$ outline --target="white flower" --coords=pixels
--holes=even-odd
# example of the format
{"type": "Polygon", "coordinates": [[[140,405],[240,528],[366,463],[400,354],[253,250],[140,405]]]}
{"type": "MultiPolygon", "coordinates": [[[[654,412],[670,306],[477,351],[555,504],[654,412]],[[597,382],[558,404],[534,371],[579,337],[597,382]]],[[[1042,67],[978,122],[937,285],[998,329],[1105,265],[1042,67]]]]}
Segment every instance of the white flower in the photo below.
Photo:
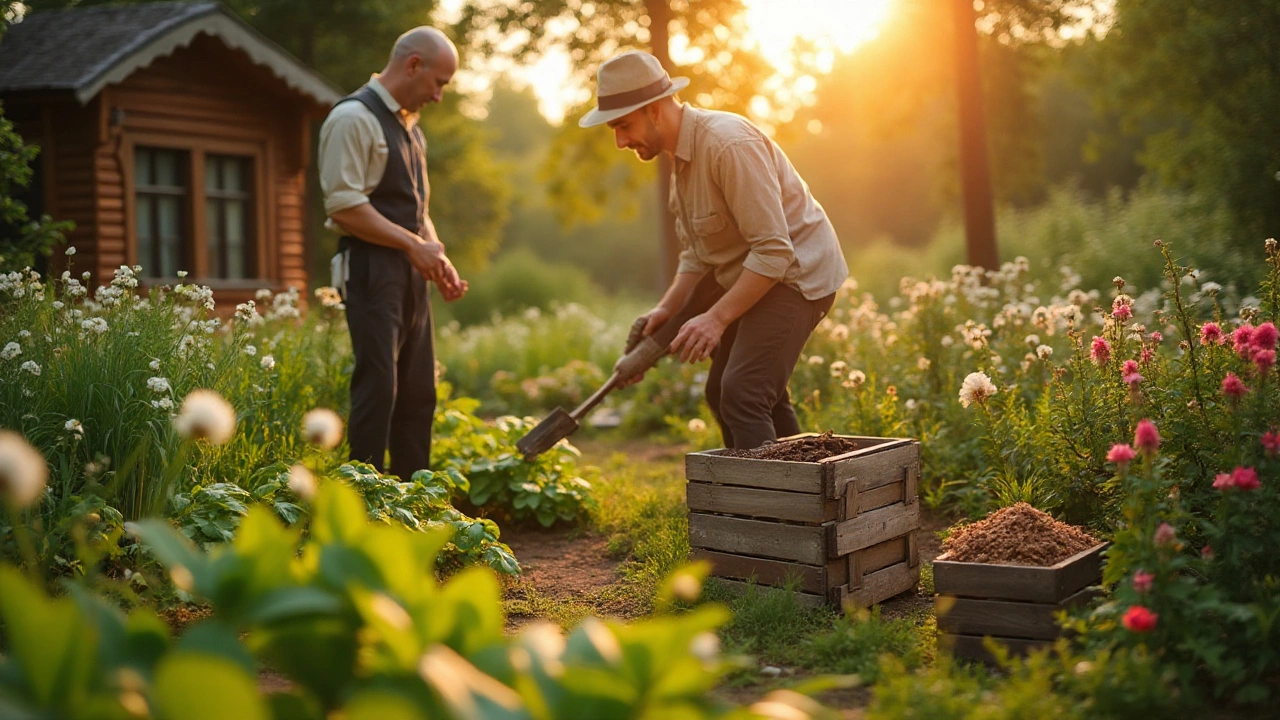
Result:
{"type": "Polygon", "coordinates": [[[149,364],[149,368],[153,371],[159,371],[160,367],[160,363],[159,359],[152,359],[149,364]]]}
{"type": "Polygon", "coordinates": [[[18,337],[21,339],[26,339],[31,337],[31,331],[24,329],[18,332],[18,337]]]}
{"type": "Polygon", "coordinates": [[[262,368],[266,370],[270,370],[274,369],[276,363],[273,355],[268,354],[262,357],[260,363],[262,368]]]}
{"type": "Polygon", "coordinates": [[[1041,340],[1039,336],[1035,334],[1028,334],[1024,339],[1024,341],[1028,347],[1034,348],[1041,344],[1041,340]]]}
{"type": "Polygon", "coordinates": [[[0,359],[6,360],[10,360],[22,354],[22,349],[20,344],[16,342],[8,342],[0,352],[0,359]]]}
{"type": "Polygon", "coordinates": [[[311,501],[315,496],[317,489],[317,481],[314,475],[304,466],[300,464],[295,464],[290,468],[287,483],[290,490],[302,500],[311,501]]]}
{"type": "Polygon", "coordinates": [[[44,457],[19,434],[5,430],[0,430],[0,496],[13,507],[24,508],[32,504],[41,494],[45,487],[48,471],[48,467],[44,457]]]}
{"type": "Polygon", "coordinates": [[[109,328],[107,323],[102,317],[93,317],[82,321],[80,325],[83,330],[95,332],[101,334],[107,332],[109,328]]]}
{"type": "Polygon", "coordinates": [[[64,430],[79,436],[83,436],[83,426],[78,420],[73,418],[64,423],[64,430]]]}
{"type": "Polygon", "coordinates": [[[814,355],[808,358],[808,364],[813,365],[820,365],[825,364],[825,360],[822,356],[814,355]]]}
{"type": "Polygon", "coordinates": [[[951,347],[954,343],[954,339],[949,335],[945,335],[940,339],[940,344],[944,347],[951,347]]]}
{"type": "Polygon", "coordinates": [[[974,403],[982,404],[989,397],[997,393],[997,388],[986,374],[981,372],[975,372],[969,374],[965,379],[959,394],[959,399],[963,407],[968,407],[974,403]]]}
{"type": "Polygon", "coordinates": [[[1206,282],[1201,285],[1201,291],[1212,295],[1217,295],[1222,290],[1222,286],[1215,282],[1206,282]]]}
{"type": "Polygon", "coordinates": [[[689,650],[691,654],[696,657],[704,663],[714,663],[718,656],[720,651],[720,643],[717,635],[713,632],[705,631],[695,635],[690,642],[689,650]]]}
{"type": "Polygon", "coordinates": [[[64,308],[65,304],[61,301],[54,301],[51,306],[56,310],[60,310],[64,308]]]}
{"type": "Polygon", "coordinates": [[[1040,360],[1045,361],[1051,357],[1053,353],[1053,348],[1047,345],[1042,344],[1036,348],[1035,353],[1040,360]]]}
{"type": "Polygon", "coordinates": [[[253,356],[257,355],[257,350],[256,346],[252,345],[246,345],[243,350],[246,355],[253,356]]]}
{"type": "Polygon", "coordinates": [[[235,412],[232,406],[216,392],[204,389],[199,389],[190,393],[184,400],[178,416],[174,420],[175,429],[184,437],[194,439],[206,439],[215,445],[224,444],[233,434],[236,422],[235,412]]]}
{"type": "Polygon", "coordinates": [[[923,372],[928,371],[931,366],[931,362],[928,358],[924,357],[920,357],[917,361],[917,369],[923,372]]]}
{"type": "Polygon", "coordinates": [[[338,415],[331,410],[318,408],[310,411],[303,416],[303,435],[307,442],[325,449],[330,449],[334,447],[342,440],[343,424],[338,415]]]}
{"type": "Polygon", "coordinates": [[[156,393],[168,393],[171,389],[170,385],[166,378],[162,377],[152,377],[148,379],[147,384],[149,389],[156,393]]]}
{"type": "Polygon", "coordinates": [[[837,360],[831,364],[829,370],[832,376],[836,378],[842,378],[848,369],[846,362],[837,360]]]}
{"type": "Polygon", "coordinates": [[[689,421],[687,426],[689,431],[695,433],[699,433],[704,432],[707,428],[706,422],[699,418],[694,418],[689,421]]]}
{"type": "Polygon", "coordinates": [[[854,370],[849,373],[847,380],[842,383],[842,386],[847,388],[856,389],[865,383],[867,378],[864,372],[860,370],[854,370]]]}
{"type": "Polygon", "coordinates": [[[42,369],[40,365],[34,361],[26,361],[20,366],[20,370],[29,372],[33,375],[37,377],[41,375],[42,369]]]}
{"type": "Polygon", "coordinates": [[[74,256],[76,253],[76,248],[73,246],[68,246],[65,251],[65,255],[70,256],[74,256]]]}
{"type": "Polygon", "coordinates": [[[176,274],[179,279],[183,279],[187,277],[189,273],[185,270],[179,270],[176,274]]]}
{"type": "Polygon", "coordinates": [[[163,397],[159,399],[151,401],[151,405],[155,408],[165,410],[167,411],[173,409],[173,401],[168,397],[163,397]]]}

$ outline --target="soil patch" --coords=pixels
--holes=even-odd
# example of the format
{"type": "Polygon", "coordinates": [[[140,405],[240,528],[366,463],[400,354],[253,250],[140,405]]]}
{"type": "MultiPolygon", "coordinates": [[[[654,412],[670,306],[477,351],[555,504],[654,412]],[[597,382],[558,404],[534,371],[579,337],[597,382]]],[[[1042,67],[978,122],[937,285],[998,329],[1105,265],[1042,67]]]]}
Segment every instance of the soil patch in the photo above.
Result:
{"type": "Polygon", "coordinates": [[[814,462],[857,450],[862,447],[858,442],[850,439],[836,437],[830,430],[821,435],[769,444],[750,450],[726,450],[722,454],[732,457],[798,462],[814,462]]]}
{"type": "Polygon", "coordinates": [[[997,511],[985,519],[960,528],[943,542],[942,549],[947,552],[946,561],[1039,566],[1050,566],[1097,545],[1099,541],[1080,528],[1056,520],[1026,503],[1018,503],[997,511]]]}
{"type": "Polygon", "coordinates": [[[618,581],[618,561],[609,557],[607,540],[603,537],[584,534],[577,528],[525,531],[502,537],[521,564],[524,580],[530,583],[545,597],[557,600],[582,598],[618,581]]]}

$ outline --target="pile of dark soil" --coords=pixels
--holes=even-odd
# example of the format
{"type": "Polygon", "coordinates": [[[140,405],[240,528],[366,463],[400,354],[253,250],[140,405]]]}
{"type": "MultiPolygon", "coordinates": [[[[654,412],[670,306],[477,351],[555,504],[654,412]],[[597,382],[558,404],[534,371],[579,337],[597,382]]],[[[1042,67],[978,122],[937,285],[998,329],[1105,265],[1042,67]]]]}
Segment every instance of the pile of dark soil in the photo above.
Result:
{"type": "Polygon", "coordinates": [[[943,543],[942,548],[948,555],[940,559],[961,562],[1039,566],[1051,566],[1078,553],[1098,545],[1099,541],[1080,528],[1061,522],[1025,503],[1018,503],[999,510],[982,520],[965,526],[952,533],[943,543]]]}
{"type": "Polygon", "coordinates": [[[834,436],[831,430],[817,436],[770,444],[750,450],[727,450],[722,454],[733,457],[799,462],[814,462],[856,450],[862,447],[855,441],[834,436]]]}

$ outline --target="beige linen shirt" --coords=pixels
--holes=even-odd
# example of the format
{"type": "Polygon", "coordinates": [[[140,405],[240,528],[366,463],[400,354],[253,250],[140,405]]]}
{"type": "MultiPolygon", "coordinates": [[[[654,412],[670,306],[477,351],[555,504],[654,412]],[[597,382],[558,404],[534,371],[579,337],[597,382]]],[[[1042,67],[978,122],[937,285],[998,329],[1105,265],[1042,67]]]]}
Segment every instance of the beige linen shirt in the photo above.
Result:
{"type": "MultiPolygon", "coordinates": [[[[334,106],[322,125],[319,138],[318,169],[326,215],[370,202],[369,196],[381,181],[387,164],[388,146],[384,132],[372,111],[359,101],[347,101],[334,106]]],[[[419,114],[404,110],[379,81],[375,73],[368,82],[371,89],[409,130],[418,123],[419,114]]],[[[330,218],[325,227],[338,232],[343,232],[330,218]]]]}
{"type": "Polygon", "coordinates": [[[815,300],[834,293],[848,276],[848,269],[832,224],[781,149],[748,120],[736,114],[699,109],[685,104],[677,143],[669,202],[682,248],[678,271],[700,273],[712,269],[719,284],[730,289],[744,268],[797,289],[806,299],[815,300]]]}

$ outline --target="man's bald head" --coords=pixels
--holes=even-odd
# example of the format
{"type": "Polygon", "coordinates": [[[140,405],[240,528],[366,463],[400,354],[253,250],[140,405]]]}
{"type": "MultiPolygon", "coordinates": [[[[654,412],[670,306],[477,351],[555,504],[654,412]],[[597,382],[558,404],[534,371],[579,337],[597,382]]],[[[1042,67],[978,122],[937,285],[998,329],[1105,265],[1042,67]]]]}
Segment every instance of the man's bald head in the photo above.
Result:
{"type": "Polygon", "coordinates": [[[386,67],[377,78],[402,107],[416,113],[423,105],[440,101],[444,88],[451,80],[458,67],[458,54],[455,46],[442,32],[434,28],[423,26],[408,30],[397,39],[386,67]]]}
{"type": "Polygon", "coordinates": [[[446,51],[456,63],[458,57],[456,48],[446,35],[437,29],[426,26],[420,26],[412,29],[400,35],[393,47],[389,64],[395,64],[403,61],[412,55],[418,55],[425,64],[434,64],[446,51]]]}

